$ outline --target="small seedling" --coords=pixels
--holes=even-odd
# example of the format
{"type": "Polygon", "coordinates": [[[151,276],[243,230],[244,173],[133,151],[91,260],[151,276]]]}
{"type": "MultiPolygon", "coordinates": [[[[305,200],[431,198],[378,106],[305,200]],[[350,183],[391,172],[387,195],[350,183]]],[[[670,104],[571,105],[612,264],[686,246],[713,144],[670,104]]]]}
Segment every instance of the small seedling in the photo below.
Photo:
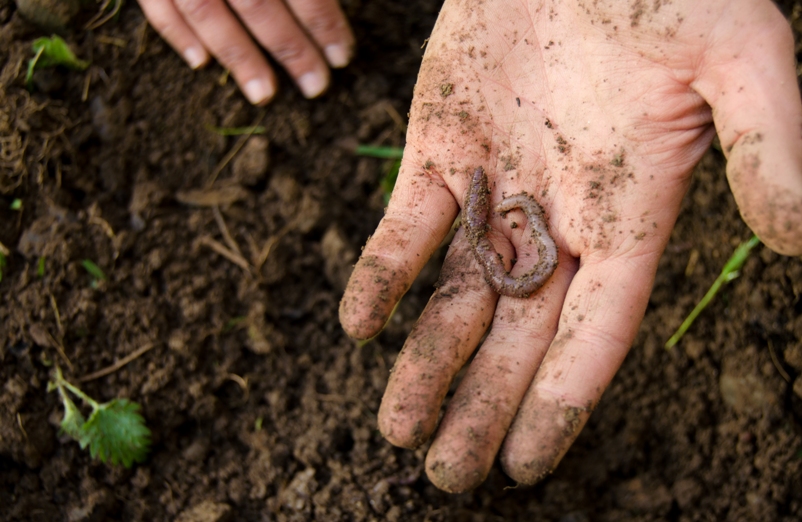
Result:
{"type": "Polygon", "coordinates": [[[261,125],[245,127],[216,127],[211,125],[207,125],[206,128],[210,131],[223,136],[238,136],[243,135],[266,134],[266,128],[261,125]]]}
{"type": "Polygon", "coordinates": [[[365,156],[386,159],[401,159],[403,155],[403,148],[399,147],[381,146],[358,145],[354,153],[359,156],[365,156]]]}
{"type": "Polygon", "coordinates": [[[247,320],[247,316],[238,316],[228,320],[224,326],[221,333],[226,333],[232,330],[242,324],[247,320]]]}
{"type": "Polygon", "coordinates": [[[22,208],[22,200],[18,198],[15,198],[10,205],[9,209],[16,211],[20,211],[22,208]]]}
{"type": "Polygon", "coordinates": [[[400,168],[403,152],[403,148],[399,147],[358,145],[355,151],[355,155],[372,157],[391,160],[387,163],[385,173],[380,182],[380,184],[383,194],[385,205],[389,203],[389,200],[395,185],[400,168]]]}
{"type": "Polygon", "coordinates": [[[669,349],[676,345],[698,316],[712,300],[724,284],[736,279],[739,275],[739,271],[743,266],[753,248],[760,244],[760,240],[754,234],[751,239],[741,244],[726,263],[721,273],[714,282],[712,286],[684,321],[678,329],[665,344],[665,348],[669,349]]]}
{"type": "Polygon", "coordinates": [[[125,399],[115,399],[103,404],[98,403],[78,388],[63,378],[60,368],[56,365],[54,380],[48,383],[48,392],[58,389],[65,411],[61,424],[62,431],[80,444],[82,450],[88,446],[92,457],[113,465],[123,464],[127,469],[135,462],[143,462],[149,452],[151,440],[151,433],[139,412],[141,408],[139,404],[125,399]],[[79,398],[93,410],[87,420],[70,397],[69,392],[79,398]]]}
{"type": "Polygon", "coordinates": [[[45,272],[46,264],[46,258],[45,256],[41,256],[38,260],[37,267],[37,275],[40,279],[44,276],[45,272]]]}
{"type": "Polygon", "coordinates": [[[89,62],[78,59],[63,39],[56,35],[50,37],[42,37],[35,40],[32,47],[35,54],[33,58],[29,61],[25,81],[29,89],[32,85],[33,75],[36,70],[49,67],[60,66],[64,66],[74,70],[84,70],[89,66],[89,62]]]}
{"type": "Polygon", "coordinates": [[[92,288],[97,288],[99,281],[103,281],[107,279],[106,275],[99,266],[92,261],[88,259],[84,259],[81,263],[84,268],[92,277],[92,282],[91,284],[92,288]]]}

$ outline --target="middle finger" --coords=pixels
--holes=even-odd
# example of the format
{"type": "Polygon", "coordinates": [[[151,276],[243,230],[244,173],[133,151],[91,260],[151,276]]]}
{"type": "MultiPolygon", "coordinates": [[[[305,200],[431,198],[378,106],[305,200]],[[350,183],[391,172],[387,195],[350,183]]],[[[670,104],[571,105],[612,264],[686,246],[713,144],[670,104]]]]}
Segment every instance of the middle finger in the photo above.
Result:
{"type": "MultiPolygon", "coordinates": [[[[471,490],[481,484],[487,476],[519,405],[555,335],[567,288],[577,269],[578,261],[561,249],[558,266],[549,281],[537,292],[528,299],[505,297],[499,299],[491,332],[480,348],[450,403],[426,457],[426,471],[429,478],[438,488],[455,493],[471,490]]],[[[527,269],[517,266],[512,275],[527,269]]]]}
{"type": "Polygon", "coordinates": [[[284,68],[294,79],[303,93],[308,98],[316,97],[325,90],[329,82],[329,69],[316,45],[311,41],[285,3],[281,0],[228,0],[231,6],[256,39],[284,68]]]}

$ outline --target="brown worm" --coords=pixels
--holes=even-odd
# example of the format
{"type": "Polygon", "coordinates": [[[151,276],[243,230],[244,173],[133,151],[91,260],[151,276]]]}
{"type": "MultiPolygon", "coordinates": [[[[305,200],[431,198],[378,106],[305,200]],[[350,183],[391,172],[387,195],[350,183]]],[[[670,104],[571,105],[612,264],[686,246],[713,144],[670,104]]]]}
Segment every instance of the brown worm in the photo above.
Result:
{"type": "Polygon", "coordinates": [[[488,179],[482,167],[476,167],[464,202],[463,220],[470,243],[476,259],[483,269],[486,281],[497,292],[502,295],[523,298],[528,297],[541,288],[552,275],[558,264],[558,249],[549,232],[543,209],[537,201],[526,193],[522,193],[506,198],[496,206],[495,211],[504,214],[516,208],[520,208],[526,216],[532,230],[532,236],[538,245],[538,261],[533,268],[521,276],[514,278],[507,273],[499,255],[487,237],[488,230],[489,196],[488,179]]]}

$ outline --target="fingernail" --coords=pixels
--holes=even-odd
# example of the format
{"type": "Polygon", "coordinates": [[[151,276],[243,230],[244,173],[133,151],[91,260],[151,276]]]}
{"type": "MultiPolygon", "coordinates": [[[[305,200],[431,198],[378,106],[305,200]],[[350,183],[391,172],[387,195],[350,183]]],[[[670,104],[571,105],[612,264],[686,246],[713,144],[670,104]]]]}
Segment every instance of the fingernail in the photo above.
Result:
{"type": "Polygon", "coordinates": [[[316,72],[311,72],[305,74],[298,78],[297,82],[305,97],[310,98],[314,98],[323,92],[327,86],[328,81],[326,75],[316,72]]]}
{"type": "Polygon", "coordinates": [[[245,83],[242,88],[243,92],[248,100],[253,104],[257,105],[272,97],[274,93],[274,90],[272,84],[265,80],[261,79],[254,79],[245,83]]]}
{"type": "Polygon", "coordinates": [[[325,47],[324,49],[324,53],[330,66],[334,68],[341,68],[347,66],[350,60],[350,50],[347,46],[340,44],[333,44],[325,47]]]}
{"type": "Polygon", "coordinates": [[[184,59],[192,69],[196,69],[203,65],[205,61],[205,55],[204,51],[197,47],[190,47],[184,51],[184,59]]]}

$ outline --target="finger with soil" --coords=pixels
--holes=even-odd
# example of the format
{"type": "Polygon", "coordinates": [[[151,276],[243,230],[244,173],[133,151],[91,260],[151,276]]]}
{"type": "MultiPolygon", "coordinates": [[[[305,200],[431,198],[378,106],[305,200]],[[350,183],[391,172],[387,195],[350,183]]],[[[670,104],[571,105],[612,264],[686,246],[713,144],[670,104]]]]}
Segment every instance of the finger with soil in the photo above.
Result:
{"type": "Polygon", "coordinates": [[[429,478],[438,488],[455,493],[469,491],[483,482],[488,473],[521,401],[534,378],[541,361],[554,337],[565,293],[576,270],[576,261],[564,255],[553,276],[537,295],[527,299],[503,297],[499,299],[491,332],[480,348],[450,403],[426,457],[426,471],[429,478]]]}
{"type": "Polygon", "coordinates": [[[731,46],[719,46],[706,53],[707,61],[700,68],[701,73],[692,86],[713,108],[713,115],[723,151],[728,159],[727,176],[740,211],[745,221],[765,244],[777,252],[788,255],[802,255],[802,170],[802,105],[794,67],[794,42],[788,23],[776,8],[772,6],[753,20],[737,20],[730,24],[733,28],[744,27],[752,34],[738,34],[737,40],[746,44],[734,54],[731,46]]]}
{"type": "Polygon", "coordinates": [[[557,333],[532,383],[522,401],[502,447],[500,457],[503,468],[510,477],[523,484],[534,484],[553,471],[582,428],[625,357],[634,338],[648,302],[659,256],[630,254],[625,256],[584,263],[572,281],[565,299],[557,333]]]}
{"type": "Polygon", "coordinates": [[[475,260],[463,227],[456,234],[445,259],[436,290],[409,336],[395,363],[379,410],[378,423],[383,436],[394,445],[407,448],[415,448],[427,441],[435,428],[442,403],[452,381],[476,347],[492,321],[498,295],[484,283],[482,271],[475,260]]]}
{"type": "Polygon", "coordinates": [[[343,327],[350,336],[357,339],[367,339],[376,335],[382,329],[395,305],[407,290],[417,275],[449,231],[457,213],[457,205],[446,185],[427,177],[421,182],[422,177],[404,176],[402,165],[402,172],[385,215],[373,236],[367,242],[350,278],[340,305],[340,319],[343,327]]]}

